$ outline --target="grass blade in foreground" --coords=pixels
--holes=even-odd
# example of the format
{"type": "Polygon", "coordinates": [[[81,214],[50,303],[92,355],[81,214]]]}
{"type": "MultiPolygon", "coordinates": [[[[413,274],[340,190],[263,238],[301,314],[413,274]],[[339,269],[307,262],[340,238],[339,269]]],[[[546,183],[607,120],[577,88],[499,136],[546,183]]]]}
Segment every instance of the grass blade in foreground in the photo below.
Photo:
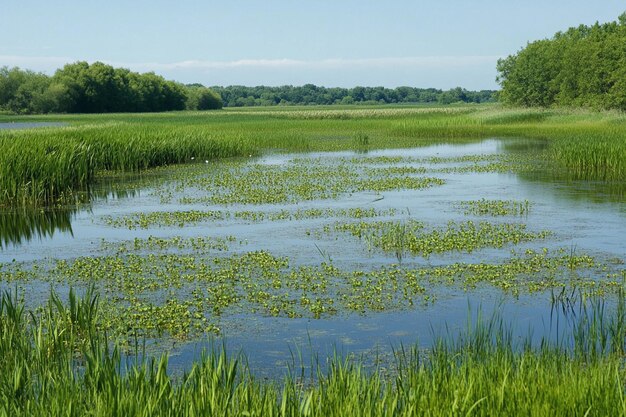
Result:
{"type": "Polygon", "coordinates": [[[281,385],[256,380],[242,361],[228,356],[223,350],[209,352],[180,379],[168,375],[166,355],[154,360],[135,361],[126,365],[121,355],[95,327],[99,298],[90,290],[82,299],[71,293],[66,305],[53,293],[47,307],[43,312],[27,314],[16,294],[4,293],[0,301],[0,415],[5,416],[166,416],[300,416],[531,415],[536,416],[625,415],[623,357],[626,332],[626,318],[623,294],[615,312],[608,313],[600,306],[583,310],[570,340],[570,347],[545,342],[538,348],[531,348],[529,342],[516,344],[506,325],[497,317],[472,324],[461,337],[440,339],[427,354],[415,349],[397,352],[397,372],[394,378],[385,378],[376,372],[368,372],[357,363],[335,357],[331,359],[328,371],[318,371],[315,381],[308,385],[287,377],[281,385]]]}

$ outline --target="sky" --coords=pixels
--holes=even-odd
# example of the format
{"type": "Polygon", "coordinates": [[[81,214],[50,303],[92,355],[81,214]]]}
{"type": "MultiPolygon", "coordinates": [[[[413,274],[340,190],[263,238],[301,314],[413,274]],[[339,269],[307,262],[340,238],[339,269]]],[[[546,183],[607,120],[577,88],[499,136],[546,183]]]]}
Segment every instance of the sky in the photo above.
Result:
{"type": "Polygon", "coordinates": [[[401,86],[447,88],[459,86],[473,90],[496,89],[496,59],[516,52],[529,41],[550,37],[556,32],[575,25],[616,20],[626,9],[624,0],[335,0],[224,0],[220,1],[150,0],[0,0],[0,66],[15,66],[51,74],[64,64],[80,60],[91,62],[99,61],[141,72],[153,71],[166,78],[186,83],[198,82],[207,85],[302,85],[308,83],[330,87],[378,86],[393,87],[401,86]]]}

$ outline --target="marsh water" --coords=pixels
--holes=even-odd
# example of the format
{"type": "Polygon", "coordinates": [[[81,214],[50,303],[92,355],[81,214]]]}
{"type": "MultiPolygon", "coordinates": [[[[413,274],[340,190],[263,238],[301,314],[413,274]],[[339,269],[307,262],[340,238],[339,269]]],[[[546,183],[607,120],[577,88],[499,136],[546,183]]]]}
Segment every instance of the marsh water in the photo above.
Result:
{"type": "MultiPolygon", "coordinates": [[[[204,161],[151,171],[143,175],[103,179],[83,204],[64,208],[0,212],[0,265],[5,269],[18,265],[25,270],[41,264],[84,257],[118,256],[120,247],[132,246],[132,242],[151,238],[196,238],[229,239],[228,248],[206,256],[223,257],[260,251],[288,260],[290,268],[330,264],[345,271],[370,271],[389,266],[416,269],[460,264],[498,264],[530,252],[588,256],[595,260],[594,266],[577,271],[561,271],[571,279],[585,282],[585,289],[593,289],[589,283],[623,279],[626,256],[626,202],[623,183],[608,184],[556,175],[540,165],[522,170],[508,167],[522,159],[528,165],[528,154],[544,145],[540,142],[491,139],[472,143],[436,145],[418,148],[325,153],[273,154],[222,162],[204,161]],[[362,222],[421,222],[431,229],[470,221],[521,224],[530,232],[550,231],[548,237],[471,250],[448,250],[427,254],[382,250],[364,239],[340,231],[340,225],[362,222]],[[410,190],[399,186],[345,187],[342,181],[360,181],[375,171],[404,178],[433,177],[444,183],[410,190]],[[487,216],[463,210],[463,202],[482,200],[528,201],[530,209],[524,213],[487,216]],[[316,177],[323,185],[327,172],[335,192],[315,189],[316,181],[308,182],[306,193],[269,198],[271,194],[316,177]],[[239,178],[250,173],[251,189],[231,187],[219,178],[239,178]],[[354,218],[347,214],[352,209],[375,210],[372,218],[354,218]],[[151,220],[150,213],[180,213],[174,221],[165,221],[163,216],[151,220]],[[205,213],[204,217],[185,217],[188,212],[205,213]],[[208,216],[208,212],[220,212],[221,216],[208,216]],[[223,186],[218,194],[215,183],[223,186]]],[[[330,314],[271,314],[262,309],[228,308],[210,319],[220,331],[180,338],[153,338],[157,350],[168,350],[172,366],[184,368],[212,343],[225,343],[230,352],[244,351],[252,368],[263,375],[281,372],[295,360],[307,363],[314,357],[324,358],[336,352],[371,358],[385,356],[402,345],[430,346],[434,337],[455,334],[466,327],[469,319],[496,314],[512,325],[518,337],[557,338],[567,327],[576,309],[554,303],[555,293],[571,290],[567,285],[529,291],[522,281],[511,288],[478,280],[473,285],[423,282],[427,296],[409,305],[399,304],[387,308],[337,309],[330,314]]],[[[21,289],[33,303],[46,297],[51,286],[62,292],[72,283],[52,282],[36,277],[21,281],[16,279],[1,282],[0,287],[21,289]]],[[[138,256],[148,256],[145,249],[137,251],[138,256]]]]}

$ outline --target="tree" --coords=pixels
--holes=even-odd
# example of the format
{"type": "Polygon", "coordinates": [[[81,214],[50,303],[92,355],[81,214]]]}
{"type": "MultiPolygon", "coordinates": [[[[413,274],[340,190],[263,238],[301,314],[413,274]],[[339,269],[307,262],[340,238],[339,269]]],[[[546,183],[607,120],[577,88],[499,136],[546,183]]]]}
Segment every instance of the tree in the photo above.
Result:
{"type": "Polygon", "coordinates": [[[550,39],[532,42],[515,54],[498,61],[498,81],[502,87],[500,98],[503,102],[517,105],[546,107],[555,105],[580,106],[602,109],[615,108],[625,110],[626,106],[624,98],[624,69],[626,62],[626,13],[619,16],[618,21],[588,26],[582,25],[557,33],[550,39]]]}
{"type": "Polygon", "coordinates": [[[206,110],[221,109],[223,105],[220,95],[214,91],[201,85],[199,86],[187,86],[186,94],[187,94],[186,108],[192,110],[206,110]]]}

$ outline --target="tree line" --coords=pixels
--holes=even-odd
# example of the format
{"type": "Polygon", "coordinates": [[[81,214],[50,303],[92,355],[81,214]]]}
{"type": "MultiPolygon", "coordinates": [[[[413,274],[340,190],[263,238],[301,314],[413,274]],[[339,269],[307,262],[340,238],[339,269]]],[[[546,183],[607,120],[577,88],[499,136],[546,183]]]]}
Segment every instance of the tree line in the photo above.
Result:
{"type": "Polygon", "coordinates": [[[259,86],[254,87],[238,86],[230,86],[226,87],[214,86],[210,88],[220,94],[225,107],[288,105],[303,105],[366,104],[419,103],[429,103],[450,104],[459,102],[472,103],[479,103],[496,101],[496,92],[491,90],[471,91],[459,87],[444,91],[439,89],[429,88],[398,87],[393,89],[382,87],[329,88],[310,84],[306,84],[302,86],[281,86],[277,87],[259,86]]]}
{"type": "Polygon", "coordinates": [[[497,62],[498,80],[502,88],[500,98],[503,102],[515,105],[545,107],[554,105],[626,110],[626,12],[616,21],[602,24],[596,23],[590,26],[582,25],[555,34],[552,38],[532,42],[515,54],[497,62]]]}
{"type": "Polygon", "coordinates": [[[76,62],[66,65],[55,72],[52,76],[18,68],[0,67],[0,110],[20,114],[51,113],[95,113],[118,112],[153,112],[190,109],[195,110],[217,109],[223,106],[218,94],[207,88],[198,85],[190,86],[167,80],[151,72],[142,74],[123,68],[116,68],[100,62],[90,64],[86,62],[76,62]]]}
{"type": "Polygon", "coordinates": [[[288,105],[379,104],[404,103],[429,103],[450,104],[459,102],[472,103],[492,102],[496,100],[496,92],[491,90],[471,91],[459,87],[448,90],[429,88],[400,87],[392,89],[383,87],[328,88],[314,85],[269,87],[219,86],[208,88],[200,84],[183,84],[167,80],[152,72],[142,74],[123,68],[115,68],[101,62],[90,64],[86,62],[77,62],[65,65],[51,76],[18,68],[0,67],[0,111],[22,114],[61,113],[153,112],[179,110],[203,110],[227,107],[288,105]]]}

